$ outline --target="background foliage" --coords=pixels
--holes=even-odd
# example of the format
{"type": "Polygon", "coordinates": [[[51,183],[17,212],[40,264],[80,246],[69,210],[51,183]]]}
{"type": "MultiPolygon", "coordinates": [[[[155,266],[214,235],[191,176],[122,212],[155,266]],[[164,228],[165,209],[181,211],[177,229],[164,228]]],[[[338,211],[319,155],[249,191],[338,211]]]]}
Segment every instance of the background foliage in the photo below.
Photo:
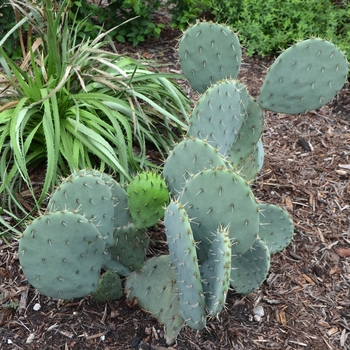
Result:
{"type": "Polygon", "coordinates": [[[230,25],[234,31],[239,32],[241,44],[247,49],[248,56],[256,53],[262,56],[269,54],[273,54],[293,44],[296,40],[305,39],[314,36],[318,36],[332,41],[346,53],[350,54],[350,3],[346,1],[317,0],[287,0],[283,1],[275,0],[216,0],[212,2],[212,10],[216,21],[230,25]]]}
{"type": "MultiPolygon", "coordinates": [[[[77,0],[71,2],[70,17],[83,23],[81,30],[79,34],[81,38],[87,35],[95,38],[99,33],[102,25],[105,31],[119,25],[121,26],[110,32],[110,36],[120,42],[131,42],[135,45],[148,39],[153,38],[159,38],[161,31],[165,26],[163,23],[158,23],[155,14],[162,7],[168,9],[171,16],[171,25],[184,30],[189,24],[194,22],[204,12],[209,11],[211,4],[211,0],[167,0],[166,2],[159,0],[142,1],[136,0],[109,0],[103,3],[101,0],[77,0]]],[[[12,7],[7,0],[0,0],[0,40],[15,24],[16,18],[12,7]]],[[[5,52],[9,52],[12,58],[18,58],[22,55],[18,42],[19,37],[17,31],[13,35],[14,40],[7,41],[4,45],[5,52]]]]}

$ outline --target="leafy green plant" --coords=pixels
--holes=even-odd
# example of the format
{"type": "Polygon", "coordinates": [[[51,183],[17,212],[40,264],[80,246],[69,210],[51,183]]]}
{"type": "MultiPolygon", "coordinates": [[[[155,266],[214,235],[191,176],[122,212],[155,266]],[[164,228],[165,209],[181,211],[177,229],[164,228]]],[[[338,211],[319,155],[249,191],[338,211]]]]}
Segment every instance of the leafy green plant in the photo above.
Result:
{"type": "Polygon", "coordinates": [[[194,23],[204,12],[204,14],[210,11],[211,7],[211,0],[168,0],[166,3],[169,9],[170,14],[172,15],[171,25],[174,27],[180,28],[181,30],[185,30],[189,24],[194,23]]]}
{"type": "Polygon", "coordinates": [[[298,40],[310,37],[317,36],[325,38],[333,42],[341,48],[345,53],[350,53],[350,24],[349,20],[350,10],[350,6],[349,2],[342,2],[342,5],[335,4],[334,1],[328,0],[312,1],[314,0],[288,0],[281,2],[277,0],[220,0],[218,1],[212,1],[212,7],[215,20],[222,23],[226,23],[231,26],[233,30],[239,33],[242,44],[246,49],[248,56],[256,53],[262,56],[269,54],[274,54],[282,49],[286,48],[298,40]]]}
{"type": "Polygon", "coordinates": [[[91,35],[96,36],[99,30],[99,26],[103,26],[107,30],[114,28],[110,33],[111,37],[116,39],[120,42],[131,42],[135,45],[153,37],[159,38],[161,31],[164,27],[164,23],[154,23],[153,15],[161,5],[161,0],[142,1],[130,0],[108,0],[106,5],[100,1],[93,3],[86,0],[79,0],[73,2],[71,9],[71,15],[74,16],[78,8],[78,20],[83,20],[88,17],[90,18],[84,23],[83,31],[91,35]]]}
{"type": "Polygon", "coordinates": [[[137,61],[103,48],[108,44],[103,38],[109,33],[101,33],[94,39],[89,38],[79,41],[78,36],[84,23],[78,20],[69,25],[69,0],[55,3],[45,0],[38,5],[28,1],[12,1],[14,5],[22,15],[22,20],[0,41],[0,63],[4,69],[0,99],[0,192],[2,199],[2,210],[11,215],[11,208],[20,209],[13,214],[19,216],[21,212],[27,212],[16,195],[25,187],[35,196],[30,174],[35,167],[45,164],[45,180],[34,207],[41,203],[57,181],[57,176],[68,173],[78,168],[106,168],[116,172],[120,182],[130,179],[131,174],[146,166],[154,166],[147,161],[146,150],[149,145],[163,153],[175,137],[174,131],[181,133],[184,126],[182,121],[187,114],[188,101],[176,84],[169,79],[181,76],[158,73],[149,62],[137,61]],[[2,45],[23,23],[34,26],[38,37],[32,40],[29,36],[29,50],[19,65],[6,52],[2,45]]]}

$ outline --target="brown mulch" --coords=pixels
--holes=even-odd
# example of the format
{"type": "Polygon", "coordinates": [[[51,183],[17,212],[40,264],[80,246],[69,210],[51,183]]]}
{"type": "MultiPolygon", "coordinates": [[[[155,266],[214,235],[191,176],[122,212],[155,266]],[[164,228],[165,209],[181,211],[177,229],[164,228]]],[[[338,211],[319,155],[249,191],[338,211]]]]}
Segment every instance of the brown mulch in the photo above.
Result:
{"type": "MultiPolygon", "coordinates": [[[[18,263],[17,242],[13,241],[9,246],[0,239],[0,349],[112,349],[152,349],[235,350],[286,349],[325,350],[350,349],[350,235],[349,231],[350,193],[350,95],[347,85],[332,102],[318,110],[295,116],[265,112],[265,128],[263,137],[266,155],[264,166],[253,187],[254,192],[259,201],[280,205],[292,215],[295,226],[294,241],[283,251],[272,256],[270,274],[258,291],[246,296],[238,295],[231,291],[228,296],[226,309],[222,312],[219,319],[210,320],[205,330],[197,332],[187,327],[183,328],[175,345],[167,346],[163,337],[163,327],[150,315],[123,299],[105,304],[98,304],[89,297],[77,300],[57,301],[42,296],[28,285],[18,263]],[[265,314],[258,323],[253,317],[253,307],[259,304],[263,307],[265,314]]],[[[175,45],[179,32],[169,29],[164,31],[161,40],[154,40],[135,48],[118,45],[118,50],[149,59],[154,59],[167,64],[162,71],[180,72],[175,45]]],[[[273,58],[245,57],[239,78],[245,83],[253,96],[257,96],[268,66],[272,63],[273,58]]],[[[149,232],[153,240],[163,239],[164,234],[161,225],[149,232]]],[[[197,97],[185,83],[184,88],[190,97],[197,97]]],[[[165,249],[153,243],[152,253],[165,249]]]]}

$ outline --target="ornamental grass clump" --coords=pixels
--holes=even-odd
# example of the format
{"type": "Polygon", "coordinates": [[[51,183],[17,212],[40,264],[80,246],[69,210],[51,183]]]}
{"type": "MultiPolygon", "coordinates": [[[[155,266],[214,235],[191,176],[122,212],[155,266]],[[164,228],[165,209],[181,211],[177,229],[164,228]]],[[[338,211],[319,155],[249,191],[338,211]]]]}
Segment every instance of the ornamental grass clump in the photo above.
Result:
{"type": "MultiPolygon", "coordinates": [[[[2,200],[1,209],[14,218],[28,211],[18,198],[21,186],[27,188],[34,199],[33,209],[37,208],[57,181],[58,176],[66,174],[80,168],[95,168],[113,171],[121,183],[130,179],[132,174],[145,168],[155,166],[146,160],[146,150],[148,146],[163,153],[185,126],[182,121],[187,116],[189,102],[172,79],[179,75],[160,73],[150,67],[152,62],[135,60],[118,54],[106,39],[109,32],[101,33],[95,38],[80,39],[79,33],[84,21],[70,20],[70,0],[52,1],[46,0],[38,2],[12,0],[12,5],[19,21],[0,42],[1,83],[0,88],[0,194],[2,200]],[[20,62],[12,60],[2,45],[18,29],[21,35],[23,58],[20,62]],[[30,177],[32,169],[45,163],[45,180],[36,196],[30,177]],[[29,29],[24,34],[20,31],[25,23],[29,29]],[[25,35],[28,39],[28,48],[24,43],[25,35]]],[[[3,219],[2,224],[8,226],[3,219]]]]}

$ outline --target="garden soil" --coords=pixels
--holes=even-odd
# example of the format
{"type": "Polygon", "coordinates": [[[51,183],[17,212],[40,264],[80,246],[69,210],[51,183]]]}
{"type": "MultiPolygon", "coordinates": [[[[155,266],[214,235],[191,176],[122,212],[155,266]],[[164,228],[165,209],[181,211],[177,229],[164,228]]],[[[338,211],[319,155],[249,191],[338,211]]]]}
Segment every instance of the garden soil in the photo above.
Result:
{"type": "MultiPolygon", "coordinates": [[[[350,349],[350,235],[349,231],[350,211],[350,95],[347,84],[334,100],[318,110],[298,115],[291,115],[266,112],[263,139],[266,154],[264,166],[253,186],[253,191],[259,201],[279,205],[290,213],[294,221],[295,231],[292,243],[281,252],[272,256],[270,273],[266,280],[256,292],[244,296],[229,292],[226,307],[219,317],[208,321],[206,329],[198,332],[185,326],[179,335],[176,342],[170,346],[165,343],[163,326],[150,314],[140,309],[136,301],[130,302],[124,297],[118,301],[101,304],[88,297],[75,300],[57,301],[40,295],[35,289],[28,285],[19,264],[16,241],[10,241],[10,246],[0,239],[0,349],[57,350],[112,349],[243,350],[277,349],[330,350],[350,349]],[[254,319],[253,308],[258,305],[264,309],[264,316],[259,320],[254,319]]],[[[180,32],[174,29],[165,29],[160,40],[152,40],[134,48],[128,45],[116,45],[119,51],[133,56],[157,61],[163,64],[161,71],[180,73],[176,47],[180,32]]],[[[273,57],[244,57],[239,79],[246,84],[252,96],[257,96],[267,70],[273,61],[273,57]]],[[[152,242],[149,256],[159,255],[167,252],[163,226],[160,224],[149,232],[152,242]]],[[[193,100],[199,98],[185,82],[180,83],[186,94],[193,100]]],[[[43,180],[44,168],[33,174],[33,181],[39,184],[43,180]]],[[[149,156],[151,160],[159,161],[159,155],[150,149],[149,156]]],[[[17,194],[26,203],[26,192],[17,194]]]]}

